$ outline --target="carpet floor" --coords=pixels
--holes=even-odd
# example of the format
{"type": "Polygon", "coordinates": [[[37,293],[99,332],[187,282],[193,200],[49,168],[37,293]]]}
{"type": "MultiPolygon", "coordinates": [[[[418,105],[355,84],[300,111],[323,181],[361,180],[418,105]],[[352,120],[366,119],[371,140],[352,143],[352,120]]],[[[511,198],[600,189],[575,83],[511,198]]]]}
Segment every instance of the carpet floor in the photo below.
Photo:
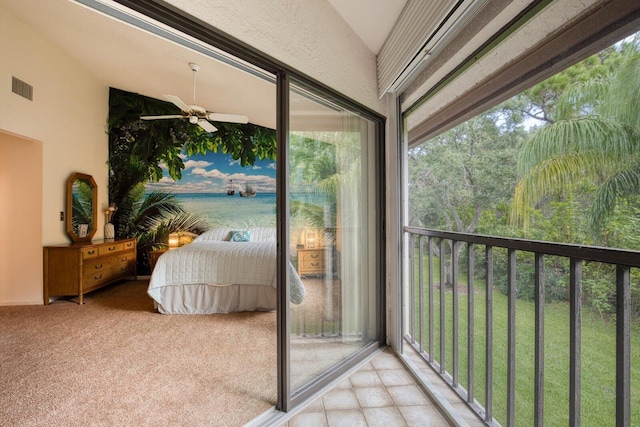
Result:
{"type": "Polygon", "coordinates": [[[47,306],[0,307],[0,423],[5,426],[95,425],[240,426],[276,404],[276,312],[259,312],[205,315],[161,315],[155,312],[152,300],[146,295],[147,281],[128,281],[87,294],[83,307],[71,301],[59,300],[47,306]]]}

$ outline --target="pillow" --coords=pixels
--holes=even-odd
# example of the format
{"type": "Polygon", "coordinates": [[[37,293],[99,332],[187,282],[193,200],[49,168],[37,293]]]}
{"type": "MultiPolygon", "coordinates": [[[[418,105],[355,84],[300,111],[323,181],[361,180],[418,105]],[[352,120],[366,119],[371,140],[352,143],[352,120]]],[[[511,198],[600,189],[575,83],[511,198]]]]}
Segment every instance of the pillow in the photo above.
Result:
{"type": "Polygon", "coordinates": [[[276,227],[253,227],[249,229],[252,241],[276,241],[276,227]]]}
{"type": "Polygon", "coordinates": [[[230,233],[229,241],[234,242],[249,242],[250,240],[250,234],[248,230],[232,230],[230,233]]]}
{"type": "Polygon", "coordinates": [[[223,241],[228,239],[231,229],[227,227],[223,227],[219,228],[214,228],[207,231],[202,234],[194,240],[200,242],[205,241],[223,241]]]}

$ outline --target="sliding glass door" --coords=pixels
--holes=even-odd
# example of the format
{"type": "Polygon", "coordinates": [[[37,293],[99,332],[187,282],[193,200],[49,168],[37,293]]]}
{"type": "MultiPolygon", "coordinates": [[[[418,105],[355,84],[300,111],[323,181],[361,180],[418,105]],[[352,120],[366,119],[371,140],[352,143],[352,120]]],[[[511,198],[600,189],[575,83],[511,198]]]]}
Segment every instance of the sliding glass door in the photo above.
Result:
{"type": "MultiPolygon", "coordinates": [[[[239,92],[250,91],[250,95],[227,98],[229,102],[246,99],[237,109],[250,116],[251,124],[276,129],[277,151],[276,167],[278,263],[277,291],[278,295],[278,407],[286,411],[348,370],[383,343],[384,319],[382,283],[384,277],[383,236],[383,191],[382,134],[384,120],[381,116],[304,76],[266,55],[196,20],[185,12],[159,3],[118,0],[116,9],[99,1],[82,0],[81,3],[182,46],[203,65],[211,58],[230,66],[226,81],[239,92]],[[231,80],[229,75],[246,73],[258,77],[256,85],[247,85],[246,80],[231,80]],[[277,82],[277,102],[273,102],[273,81],[277,82]],[[129,13],[126,7],[131,7],[145,18],[129,13]]],[[[236,221],[237,211],[228,216],[236,221]]],[[[224,105],[224,111],[230,111],[231,105],[224,105]]],[[[243,144],[257,143],[242,139],[243,144]]]]}
{"type": "Polygon", "coordinates": [[[288,371],[292,396],[301,395],[322,383],[323,379],[355,362],[358,355],[375,347],[381,335],[380,267],[380,210],[377,178],[376,124],[292,82],[289,88],[288,177],[288,250],[295,273],[288,278],[290,295],[288,337],[289,344],[288,371]],[[296,299],[303,289],[304,298],[296,299]]]}

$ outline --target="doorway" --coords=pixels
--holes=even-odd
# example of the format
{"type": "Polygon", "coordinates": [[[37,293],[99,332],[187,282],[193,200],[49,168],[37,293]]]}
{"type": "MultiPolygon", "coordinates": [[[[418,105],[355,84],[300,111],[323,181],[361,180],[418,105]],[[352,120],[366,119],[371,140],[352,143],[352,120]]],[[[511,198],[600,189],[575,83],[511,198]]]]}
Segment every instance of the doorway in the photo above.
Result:
{"type": "Polygon", "coordinates": [[[27,305],[42,304],[42,265],[32,261],[41,259],[42,249],[42,143],[0,131],[0,235],[3,236],[0,242],[0,305],[27,305]]]}

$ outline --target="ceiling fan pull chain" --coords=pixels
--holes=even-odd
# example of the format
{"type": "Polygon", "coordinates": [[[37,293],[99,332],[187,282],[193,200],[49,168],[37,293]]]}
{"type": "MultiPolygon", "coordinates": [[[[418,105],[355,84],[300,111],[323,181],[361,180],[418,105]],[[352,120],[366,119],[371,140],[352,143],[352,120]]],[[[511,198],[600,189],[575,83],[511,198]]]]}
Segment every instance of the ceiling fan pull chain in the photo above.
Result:
{"type": "Polygon", "coordinates": [[[196,73],[199,69],[201,67],[197,64],[193,63],[189,63],[193,73],[193,105],[196,105],[196,73]]]}
{"type": "Polygon", "coordinates": [[[193,104],[196,105],[196,72],[194,69],[193,74],[193,104]]]}

